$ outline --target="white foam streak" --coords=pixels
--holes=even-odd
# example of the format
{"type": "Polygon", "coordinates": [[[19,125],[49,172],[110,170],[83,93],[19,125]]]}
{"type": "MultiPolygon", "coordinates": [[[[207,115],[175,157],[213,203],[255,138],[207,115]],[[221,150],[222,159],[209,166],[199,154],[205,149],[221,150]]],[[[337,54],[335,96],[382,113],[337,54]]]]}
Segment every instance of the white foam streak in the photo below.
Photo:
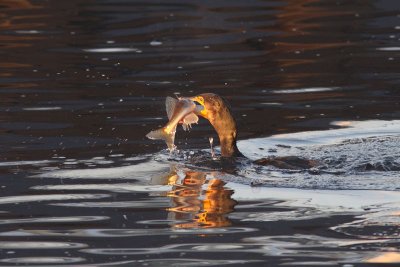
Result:
{"type": "Polygon", "coordinates": [[[340,87],[314,87],[310,88],[302,88],[294,89],[276,90],[272,91],[273,93],[280,94],[287,94],[304,93],[323,92],[324,92],[336,90],[340,87]]]}
{"type": "Polygon", "coordinates": [[[119,167],[101,168],[81,169],[63,170],[46,172],[32,177],[58,178],[81,179],[91,179],[89,178],[98,179],[110,179],[114,178],[127,179],[150,179],[151,174],[155,174],[169,169],[169,165],[165,163],[161,164],[156,162],[146,162],[139,164],[119,167]]]}
{"type": "Polygon", "coordinates": [[[379,51],[400,51],[400,47],[381,47],[376,49],[379,51]]]}
{"type": "Polygon", "coordinates": [[[104,194],[55,194],[51,195],[24,195],[18,196],[0,197],[0,204],[22,203],[30,202],[49,201],[75,200],[86,199],[98,199],[107,197],[110,195],[104,194]]]}
{"type": "Polygon", "coordinates": [[[43,111],[56,110],[60,110],[63,108],[59,107],[26,107],[28,108],[23,108],[23,110],[28,111],[43,111]]]}
{"type": "Polygon", "coordinates": [[[39,190],[100,190],[116,192],[165,192],[170,190],[171,186],[157,185],[140,185],[123,183],[121,184],[83,184],[85,185],[77,184],[53,185],[36,186],[31,189],[39,190]]]}
{"type": "Polygon", "coordinates": [[[131,48],[115,47],[112,47],[108,48],[99,48],[83,49],[84,52],[95,53],[118,53],[135,52],[139,52],[140,50],[136,48],[131,48]]]}
{"type": "Polygon", "coordinates": [[[276,204],[282,206],[309,207],[339,212],[346,211],[359,212],[363,212],[366,207],[385,205],[387,207],[395,207],[400,205],[400,192],[393,191],[363,190],[308,190],[292,188],[279,188],[257,187],[250,187],[246,185],[235,183],[227,183],[227,187],[233,189],[235,193],[232,197],[236,200],[244,200],[249,201],[253,200],[268,199],[285,200],[280,204],[276,204]]]}
{"type": "Polygon", "coordinates": [[[345,125],[349,127],[345,128],[319,131],[310,131],[294,133],[274,135],[267,138],[258,138],[240,141],[238,144],[239,149],[244,152],[248,156],[254,158],[259,158],[265,156],[265,152],[259,152],[258,147],[269,147],[281,144],[292,146],[322,145],[338,143],[344,140],[377,136],[400,135],[400,120],[387,121],[375,120],[368,121],[357,121],[335,122],[331,124],[336,126],[345,125]]]}

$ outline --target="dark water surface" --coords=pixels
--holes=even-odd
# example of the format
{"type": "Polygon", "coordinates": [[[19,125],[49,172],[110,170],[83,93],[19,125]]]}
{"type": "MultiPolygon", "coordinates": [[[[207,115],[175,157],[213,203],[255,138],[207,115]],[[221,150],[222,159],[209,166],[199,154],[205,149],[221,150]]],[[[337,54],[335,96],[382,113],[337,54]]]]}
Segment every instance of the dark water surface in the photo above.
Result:
{"type": "MultiPolygon", "coordinates": [[[[2,0],[0,8],[0,265],[59,266],[234,266],[320,265],[361,266],[377,263],[400,262],[400,180],[400,63],[400,3],[394,0],[332,1],[328,0],[260,1],[188,1],[72,0],[66,1],[2,0]],[[319,169],[298,172],[256,167],[247,162],[236,166],[234,171],[196,165],[198,149],[208,149],[208,137],[218,138],[204,119],[189,134],[178,129],[176,145],[182,152],[169,157],[164,143],[147,140],[144,134],[166,123],[164,101],[166,96],[180,95],[188,96],[210,91],[224,96],[230,102],[239,125],[239,148],[251,159],[276,155],[299,155],[323,162],[319,169]]],[[[206,151],[199,159],[213,162],[206,151]]]]}

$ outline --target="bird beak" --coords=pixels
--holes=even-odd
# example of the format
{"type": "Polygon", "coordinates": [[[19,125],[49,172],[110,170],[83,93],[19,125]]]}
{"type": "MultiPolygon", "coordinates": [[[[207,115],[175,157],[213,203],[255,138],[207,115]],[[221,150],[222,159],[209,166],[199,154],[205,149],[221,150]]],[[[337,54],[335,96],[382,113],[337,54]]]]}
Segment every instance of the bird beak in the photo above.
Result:
{"type": "Polygon", "coordinates": [[[194,96],[196,97],[192,97],[189,99],[200,104],[200,106],[201,107],[197,108],[197,115],[201,115],[202,117],[207,118],[208,113],[207,112],[206,108],[204,104],[204,98],[199,96],[194,96]]]}
{"type": "Polygon", "coordinates": [[[203,98],[202,98],[198,96],[193,96],[195,97],[192,97],[189,99],[198,103],[203,106],[204,106],[204,102],[203,98]]]}

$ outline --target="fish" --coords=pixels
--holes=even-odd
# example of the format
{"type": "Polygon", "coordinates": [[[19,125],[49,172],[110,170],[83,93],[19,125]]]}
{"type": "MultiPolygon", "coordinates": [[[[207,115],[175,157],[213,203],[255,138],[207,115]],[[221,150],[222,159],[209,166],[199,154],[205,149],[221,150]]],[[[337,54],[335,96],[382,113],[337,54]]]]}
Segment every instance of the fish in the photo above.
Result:
{"type": "Polygon", "coordinates": [[[191,129],[191,125],[198,122],[199,118],[196,114],[200,114],[200,113],[203,108],[202,106],[196,104],[195,102],[188,98],[181,97],[177,99],[168,96],[165,103],[166,107],[167,116],[169,120],[167,124],[163,127],[159,129],[149,132],[146,137],[153,140],[164,140],[166,143],[169,150],[172,151],[176,149],[176,147],[174,143],[177,125],[181,123],[184,130],[187,131],[191,129]]]}

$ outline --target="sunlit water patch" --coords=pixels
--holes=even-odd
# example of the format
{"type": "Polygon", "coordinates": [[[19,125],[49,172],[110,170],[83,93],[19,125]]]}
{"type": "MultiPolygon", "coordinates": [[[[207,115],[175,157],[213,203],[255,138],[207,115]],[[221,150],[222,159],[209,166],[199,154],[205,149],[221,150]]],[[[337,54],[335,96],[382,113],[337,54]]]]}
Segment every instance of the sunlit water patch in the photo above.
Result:
{"type": "Polygon", "coordinates": [[[136,48],[117,47],[108,47],[104,48],[90,48],[82,50],[85,52],[94,53],[119,53],[136,52],[140,52],[140,50],[136,48]]]}
{"type": "Polygon", "coordinates": [[[86,260],[83,258],[61,257],[25,257],[13,258],[9,258],[0,260],[0,262],[11,264],[17,264],[15,265],[25,264],[23,265],[32,264],[38,266],[46,266],[57,264],[71,264],[80,262],[84,262],[86,260]]]}
{"type": "Polygon", "coordinates": [[[218,165],[218,160],[213,160],[207,151],[203,152],[200,158],[196,158],[199,153],[183,151],[168,155],[163,152],[153,156],[149,155],[141,158],[133,158],[129,160],[134,164],[125,165],[130,161],[121,157],[98,158],[77,161],[65,159],[67,165],[78,165],[71,169],[48,170],[44,167],[42,172],[32,177],[72,179],[113,179],[134,180],[138,182],[123,184],[86,184],[81,186],[72,184],[60,185],[41,185],[35,189],[60,190],[85,190],[134,191],[156,191],[164,189],[160,185],[164,179],[173,179],[167,175],[176,172],[175,167],[182,169],[180,175],[185,168],[192,168],[207,171],[212,175],[218,175],[223,181],[270,187],[286,187],[310,189],[373,190],[396,190],[400,188],[400,184],[397,180],[400,172],[400,162],[398,156],[400,152],[400,121],[366,121],[362,122],[343,121],[332,124],[336,129],[322,131],[304,132],[280,135],[264,138],[244,140],[239,142],[239,148],[249,159],[270,158],[278,158],[292,156],[308,159],[317,162],[316,166],[310,169],[282,169],[272,166],[259,166],[248,160],[243,160],[235,166],[234,173],[225,173],[223,168],[212,169],[218,165]],[[79,168],[79,163],[91,162],[91,168],[79,168]],[[116,167],[105,167],[103,162],[116,167]]]}
{"type": "Polygon", "coordinates": [[[274,90],[273,93],[284,94],[295,94],[308,93],[323,92],[327,92],[337,90],[340,88],[336,88],[332,87],[333,88],[325,87],[316,87],[314,88],[302,88],[296,89],[278,90],[274,90]]]}
{"type": "Polygon", "coordinates": [[[276,186],[321,189],[366,189],[397,190],[400,186],[398,179],[400,172],[400,161],[398,156],[400,152],[400,121],[372,121],[358,122],[346,121],[333,123],[332,126],[343,128],[322,131],[304,132],[289,134],[277,135],[267,138],[246,140],[239,142],[239,147],[249,158],[256,159],[264,157],[278,158],[288,156],[293,156],[313,160],[318,163],[315,168],[304,170],[291,170],[283,171],[273,167],[261,167],[254,171],[242,170],[244,176],[251,174],[251,177],[268,186],[276,186]]]}
{"type": "Polygon", "coordinates": [[[148,229],[144,228],[132,229],[81,229],[59,230],[19,230],[0,233],[0,236],[8,237],[19,236],[21,237],[26,236],[34,236],[49,237],[53,236],[64,237],[82,237],[105,238],[122,237],[155,236],[171,236],[169,235],[179,236],[195,235],[233,234],[257,231],[256,229],[248,228],[239,228],[231,227],[229,228],[216,228],[200,229],[202,228],[182,229],[169,228],[163,229],[148,229]]]}
{"type": "MultiPolygon", "coordinates": [[[[237,173],[227,173],[210,167],[193,165],[189,159],[197,153],[177,154],[167,155],[162,152],[153,157],[131,158],[143,162],[127,166],[105,168],[100,165],[93,168],[45,171],[31,178],[50,178],[49,183],[55,178],[70,180],[65,184],[53,184],[34,186],[32,190],[46,191],[50,190],[75,191],[100,191],[120,193],[147,193],[153,195],[154,199],[135,200],[87,201],[55,203],[50,205],[80,208],[109,208],[142,210],[149,209],[169,210],[169,220],[161,220],[161,225],[174,225],[178,229],[197,227],[201,225],[228,226],[232,224],[231,220],[238,220],[242,222],[265,222],[311,220],[333,216],[366,216],[360,225],[360,219],[345,226],[336,226],[335,231],[345,232],[352,227],[361,227],[379,219],[379,226],[398,218],[389,214],[397,214],[400,201],[400,194],[396,191],[400,186],[397,178],[399,173],[397,169],[377,168],[373,170],[361,169],[359,165],[367,163],[373,165],[382,160],[384,155],[391,158],[391,167],[398,163],[396,157],[399,138],[397,134],[400,126],[398,121],[368,121],[364,122],[336,122],[335,126],[347,126],[343,128],[316,132],[303,132],[241,141],[239,146],[245,154],[254,158],[262,157],[290,155],[315,159],[322,163],[314,170],[283,170],[272,167],[259,167],[249,161],[241,162],[237,173]],[[107,180],[101,183],[89,183],[81,184],[74,182],[80,180],[107,180]],[[205,207],[205,203],[219,203],[208,211],[205,207]],[[262,211],[266,207],[273,207],[277,210],[262,211]],[[243,204],[237,206],[237,201],[243,204]],[[128,181],[121,184],[121,180],[128,181]],[[247,201],[253,204],[246,205],[247,201]]],[[[96,235],[149,235],[138,229],[123,231],[110,229],[97,231],[96,235]]],[[[24,231],[25,234],[48,234],[52,231],[24,231]]],[[[154,220],[155,225],[160,224],[160,220],[154,220]]],[[[128,158],[119,162],[127,162],[128,158]]],[[[164,234],[156,231],[156,235],[164,234]]]]}
{"type": "MultiPolygon", "coordinates": [[[[204,264],[199,258],[205,253],[213,258],[212,254],[228,253],[238,255],[234,260],[220,262],[227,265],[239,263],[250,253],[255,263],[266,257],[288,257],[300,260],[306,254],[308,259],[303,264],[370,262],[381,262],[387,247],[394,249],[400,231],[397,227],[400,201],[397,178],[398,171],[382,169],[368,170],[356,168],[358,160],[372,162],[382,159],[381,154],[390,155],[397,152],[393,146],[398,140],[399,121],[370,121],[366,122],[338,122],[333,125],[338,129],[316,132],[305,132],[239,141],[240,149],[250,158],[290,155],[317,159],[322,162],[319,170],[284,170],[266,166],[257,166],[249,160],[241,161],[234,172],[227,173],[220,168],[214,169],[212,165],[192,163],[197,154],[214,162],[208,150],[200,152],[181,151],[176,154],[160,153],[135,157],[120,155],[87,159],[69,159],[65,157],[57,157],[50,161],[26,162],[26,166],[37,167],[36,173],[26,179],[33,183],[40,180],[41,184],[33,184],[28,190],[35,195],[8,196],[0,198],[0,204],[18,203],[24,205],[38,203],[49,208],[79,210],[82,215],[56,217],[34,216],[28,220],[7,215],[0,223],[11,227],[0,232],[2,238],[23,240],[4,243],[4,249],[12,253],[20,253],[44,239],[70,238],[69,242],[54,243],[54,250],[62,246],[73,256],[65,257],[11,257],[3,260],[8,263],[43,264],[80,261],[92,255],[99,257],[115,257],[115,262],[135,263],[137,258],[146,255],[161,255],[173,261],[174,255],[184,255],[186,264],[204,264]],[[257,233],[261,225],[280,224],[305,224],[318,221],[335,222],[328,225],[330,232],[347,237],[318,235],[288,235],[286,231],[261,235],[257,233]],[[105,240],[150,237],[165,240],[178,240],[144,248],[133,248],[128,245],[108,248],[105,240]],[[234,242],[207,243],[210,238],[221,236],[241,236],[234,242]],[[205,237],[204,242],[190,243],[190,238],[205,237]],[[117,218],[120,227],[106,226],[117,218]],[[331,218],[353,218],[342,223],[331,218]],[[328,164],[337,158],[342,159],[341,164],[328,164]],[[379,146],[378,153],[366,153],[379,146]],[[89,242],[78,242],[83,239],[94,241],[89,242]],[[107,216],[99,216],[99,210],[107,216]],[[352,159],[343,159],[344,155],[352,159]],[[93,247],[91,242],[99,244],[93,247]]],[[[10,161],[7,166],[16,166],[10,161]]]]}

